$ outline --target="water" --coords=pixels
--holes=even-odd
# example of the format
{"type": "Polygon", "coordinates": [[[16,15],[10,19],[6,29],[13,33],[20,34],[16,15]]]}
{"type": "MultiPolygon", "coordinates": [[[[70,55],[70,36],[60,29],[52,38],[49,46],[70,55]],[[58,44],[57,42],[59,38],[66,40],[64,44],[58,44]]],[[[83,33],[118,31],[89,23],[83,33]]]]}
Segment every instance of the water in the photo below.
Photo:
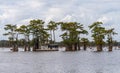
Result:
{"type": "Polygon", "coordinates": [[[115,50],[112,52],[106,52],[108,51],[100,52],[84,51],[72,52],[63,52],[59,51],[49,52],[21,52],[23,51],[17,52],[11,52],[7,50],[3,49],[0,52],[0,73],[120,73],[120,50],[115,50]]]}

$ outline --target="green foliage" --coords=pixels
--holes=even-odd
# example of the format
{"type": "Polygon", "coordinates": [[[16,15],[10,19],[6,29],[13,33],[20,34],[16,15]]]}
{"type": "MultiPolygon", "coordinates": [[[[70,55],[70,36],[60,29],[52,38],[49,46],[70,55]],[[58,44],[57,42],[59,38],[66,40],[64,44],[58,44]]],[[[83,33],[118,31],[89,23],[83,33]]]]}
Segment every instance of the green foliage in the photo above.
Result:
{"type": "Polygon", "coordinates": [[[55,30],[57,30],[57,26],[58,24],[56,22],[52,21],[50,21],[47,26],[49,28],[47,29],[51,31],[50,32],[51,38],[50,36],[51,39],[51,43],[52,41],[55,42],[55,30]],[[52,35],[54,39],[53,41],[52,39],[52,35]],[[53,31],[53,35],[52,33],[53,31]]]}
{"type": "Polygon", "coordinates": [[[7,36],[8,34],[9,38],[12,38],[12,42],[15,38],[16,30],[17,26],[16,25],[8,24],[6,25],[5,25],[4,29],[9,32],[6,33],[2,35],[4,35],[7,36]]]}
{"type": "Polygon", "coordinates": [[[79,23],[75,22],[64,22],[60,23],[61,25],[61,30],[65,32],[61,35],[61,36],[63,40],[63,42],[67,45],[71,45],[77,43],[78,43],[78,39],[80,34],[88,34],[88,32],[87,31],[83,29],[83,25],[79,23]]]}
{"type": "Polygon", "coordinates": [[[33,35],[38,36],[41,36],[39,35],[40,33],[40,32],[44,30],[43,26],[44,28],[44,21],[42,20],[37,19],[39,20],[31,20],[29,25],[30,31],[33,35]]]}
{"type": "Polygon", "coordinates": [[[44,42],[48,41],[49,34],[48,33],[44,27],[44,23],[46,23],[42,20],[38,20],[40,19],[36,20],[31,20],[29,25],[28,25],[30,32],[33,36],[33,39],[39,39],[41,43],[46,43],[44,42]]]}
{"type": "Polygon", "coordinates": [[[114,32],[114,28],[112,28],[105,31],[105,32],[107,36],[107,40],[108,44],[112,44],[113,42],[112,35],[116,35],[118,33],[114,32]]]}
{"type": "Polygon", "coordinates": [[[92,37],[93,37],[95,42],[97,45],[104,44],[103,38],[104,40],[105,36],[105,28],[101,26],[102,24],[102,22],[94,22],[93,24],[88,27],[91,29],[92,33],[92,37]]]}
{"type": "MultiPolygon", "coordinates": [[[[50,37],[51,39],[51,41],[54,42],[55,42],[55,32],[58,28],[58,24],[60,26],[63,33],[59,36],[62,37],[64,45],[71,46],[75,46],[77,43],[77,46],[80,42],[80,37],[81,39],[80,35],[83,34],[87,34],[89,33],[85,30],[84,29],[83,24],[82,24],[75,22],[58,22],[50,21],[48,24],[46,30],[44,27],[44,23],[46,23],[42,20],[38,19],[34,20],[30,20],[29,24],[25,25],[21,25],[18,29],[16,25],[9,24],[5,25],[5,28],[4,29],[8,32],[3,35],[8,36],[9,36],[9,40],[12,41],[17,40],[16,37],[17,39],[16,35],[21,34],[23,34],[26,38],[27,36],[27,40],[25,37],[24,41],[28,40],[29,42],[29,36],[33,35],[32,41],[33,45],[36,41],[35,40],[39,41],[41,44],[45,44],[47,42],[48,45],[49,39],[50,37]],[[48,29],[50,32],[50,34],[48,34],[48,29]],[[54,39],[53,41],[52,39],[53,37],[54,39]]],[[[104,40],[107,34],[107,42],[110,43],[108,44],[113,43],[112,35],[114,35],[118,33],[114,32],[114,28],[106,30],[103,26],[102,28],[102,24],[104,23],[100,22],[94,22],[93,24],[88,27],[91,29],[92,35],[94,41],[95,42],[91,44],[95,44],[94,43],[97,45],[102,45],[104,44],[104,40]]],[[[82,38],[81,41],[82,42],[85,44],[86,44],[90,41],[86,38],[82,38]]]]}

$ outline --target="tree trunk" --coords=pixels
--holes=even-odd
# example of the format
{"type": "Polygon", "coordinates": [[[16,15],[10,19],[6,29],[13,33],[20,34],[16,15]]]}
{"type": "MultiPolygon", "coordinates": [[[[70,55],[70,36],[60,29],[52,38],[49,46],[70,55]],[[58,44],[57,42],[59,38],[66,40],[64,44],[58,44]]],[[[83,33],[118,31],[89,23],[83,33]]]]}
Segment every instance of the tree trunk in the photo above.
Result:
{"type": "Polygon", "coordinates": [[[55,39],[55,31],[53,30],[54,42],[54,44],[56,40],[55,39]]]}
{"type": "Polygon", "coordinates": [[[28,51],[32,51],[30,49],[30,45],[28,45],[28,51]]]}
{"type": "Polygon", "coordinates": [[[36,45],[36,49],[37,49],[41,48],[39,46],[39,38],[37,36],[37,38],[36,42],[37,40],[36,45]]]}
{"type": "Polygon", "coordinates": [[[97,46],[97,52],[101,52],[102,50],[102,44],[98,45],[97,46]]]}
{"type": "Polygon", "coordinates": [[[108,49],[109,47],[108,51],[112,51],[112,46],[113,48],[112,44],[109,44],[109,45],[108,49]]]}
{"type": "Polygon", "coordinates": [[[86,50],[86,44],[83,45],[84,50],[86,50]]]}
{"type": "Polygon", "coordinates": [[[67,46],[66,45],[65,51],[69,51],[69,47],[67,46]]]}
{"type": "Polygon", "coordinates": [[[14,40],[11,41],[12,47],[11,51],[14,51],[15,49],[15,45],[14,40]]]}
{"type": "Polygon", "coordinates": [[[18,48],[16,44],[14,44],[13,47],[12,51],[15,52],[19,51],[18,50],[18,48]]]}
{"type": "Polygon", "coordinates": [[[36,51],[36,49],[39,49],[39,38],[37,38],[39,37],[35,38],[35,40],[34,44],[35,42],[34,46],[33,51],[36,51]]]}
{"type": "Polygon", "coordinates": [[[80,42],[78,45],[78,50],[80,50],[80,42]]]}
{"type": "Polygon", "coordinates": [[[52,43],[52,31],[50,30],[51,35],[51,39],[50,43],[52,43]]]}
{"type": "Polygon", "coordinates": [[[17,33],[16,40],[16,46],[15,51],[18,51],[18,35],[17,33]]]}
{"type": "Polygon", "coordinates": [[[36,51],[36,38],[33,39],[34,43],[33,41],[33,47],[32,51],[36,51]]]}
{"type": "Polygon", "coordinates": [[[66,51],[72,51],[73,47],[72,49],[72,45],[67,45],[66,47],[66,51]]]}
{"type": "Polygon", "coordinates": [[[34,45],[32,51],[36,51],[35,47],[34,45]]]}
{"type": "Polygon", "coordinates": [[[77,51],[77,43],[75,43],[74,46],[74,51],[77,51]]]}
{"type": "Polygon", "coordinates": [[[80,42],[78,37],[78,50],[80,50],[80,42]]]}
{"type": "Polygon", "coordinates": [[[33,51],[36,51],[36,49],[39,49],[39,36],[36,32],[34,35],[33,33],[33,42],[34,40],[33,45],[33,51]]]}
{"type": "Polygon", "coordinates": [[[75,51],[75,45],[73,43],[72,46],[71,51],[75,51]]]}
{"type": "Polygon", "coordinates": [[[24,44],[24,51],[27,51],[27,42],[25,37],[24,44]]]}
{"type": "Polygon", "coordinates": [[[30,40],[28,35],[28,51],[30,51],[30,40]]]}
{"type": "Polygon", "coordinates": [[[27,46],[25,45],[24,51],[27,51],[27,46]]]}
{"type": "Polygon", "coordinates": [[[18,33],[16,37],[15,48],[16,53],[18,50],[18,33]]]}
{"type": "Polygon", "coordinates": [[[108,40],[109,40],[108,44],[109,48],[108,46],[108,51],[112,51],[112,46],[113,48],[112,43],[113,43],[111,34],[108,35],[108,40]]]}
{"type": "Polygon", "coordinates": [[[18,42],[16,38],[16,41],[13,41],[13,47],[12,51],[15,52],[19,51],[18,50],[18,46],[17,42],[18,42]]]}
{"type": "Polygon", "coordinates": [[[28,51],[30,51],[30,41],[28,41],[28,51]]]}

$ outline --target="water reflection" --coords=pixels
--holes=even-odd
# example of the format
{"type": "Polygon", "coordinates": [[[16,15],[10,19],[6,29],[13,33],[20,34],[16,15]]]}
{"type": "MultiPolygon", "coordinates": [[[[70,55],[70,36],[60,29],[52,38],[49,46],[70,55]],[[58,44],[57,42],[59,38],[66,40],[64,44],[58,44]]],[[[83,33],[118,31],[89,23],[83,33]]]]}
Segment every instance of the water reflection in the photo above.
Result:
{"type": "Polygon", "coordinates": [[[59,51],[53,52],[11,52],[7,50],[4,49],[4,51],[1,50],[0,53],[0,73],[120,73],[120,52],[119,50],[115,50],[112,52],[100,52],[100,53],[88,51],[69,52],[63,52],[59,51]]]}

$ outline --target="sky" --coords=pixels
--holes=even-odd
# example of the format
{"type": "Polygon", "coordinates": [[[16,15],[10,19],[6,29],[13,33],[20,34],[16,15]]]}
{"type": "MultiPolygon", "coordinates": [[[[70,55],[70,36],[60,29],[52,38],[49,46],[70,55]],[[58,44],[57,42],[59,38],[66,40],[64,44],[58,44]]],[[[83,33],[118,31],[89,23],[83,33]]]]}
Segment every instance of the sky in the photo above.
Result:
{"type": "MultiPolygon", "coordinates": [[[[25,24],[23,25],[27,25],[28,24],[30,20],[35,19],[41,19],[45,21],[47,25],[47,23],[51,20],[56,21],[66,21],[64,22],[71,21],[76,21],[84,25],[84,28],[90,32],[88,26],[94,22],[98,21],[102,21],[104,24],[102,25],[106,27],[104,28],[115,28],[115,32],[119,33],[118,34],[119,35],[113,36],[114,40],[120,41],[120,32],[119,32],[120,26],[119,22],[120,18],[120,0],[0,0],[0,36],[0,40],[3,40],[7,38],[8,37],[3,36],[3,33],[7,32],[5,31],[4,30],[4,26],[7,24],[16,24],[19,26],[25,24]]],[[[61,38],[59,38],[59,34],[62,33],[58,31],[56,31],[56,36],[57,41],[61,40],[61,38]]],[[[85,37],[92,39],[90,34],[85,37]]]]}

